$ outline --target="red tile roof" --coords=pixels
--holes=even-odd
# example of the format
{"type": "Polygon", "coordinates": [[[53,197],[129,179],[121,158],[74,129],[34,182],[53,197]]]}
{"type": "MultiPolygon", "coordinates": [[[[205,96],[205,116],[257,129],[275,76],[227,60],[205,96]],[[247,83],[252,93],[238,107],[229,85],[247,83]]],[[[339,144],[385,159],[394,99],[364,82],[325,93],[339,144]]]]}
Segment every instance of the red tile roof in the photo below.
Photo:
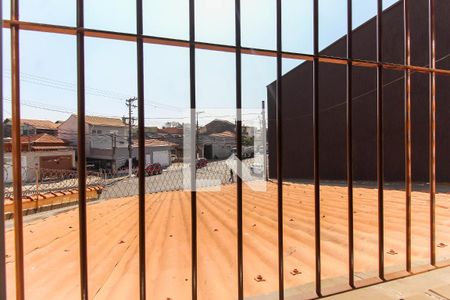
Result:
{"type": "Polygon", "coordinates": [[[98,116],[85,116],[85,120],[87,124],[101,126],[121,127],[125,127],[127,125],[119,118],[100,117],[98,116]]]}
{"type": "Polygon", "coordinates": [[[57,130],[57,129],[59,125],[51,121],[47,120],[43,120],[27,119],[21,119],[21,125],[27,125],[35,128],[38,129],[57,130]]]}
{"type": "Polygon", "coordinates": [[[183,128],[169,127],[168,128],[164,128],[160,129],[158,127],[158,133],[175,134],[183,135],[183,128]]]}
{"type": "Polygon", "coordinates": [[[59,145],[66,145],[66,142],[59,138],[58,137],[47,134],[37,134],[39,135],[21,136],[21,144],[25,144],[29,143],[36,144],[52,144],[56,146],[59,145]]]}
{"type": "MultiPolygon", "coordinates": [[[[177,145],[175,144],[167,141],[155,139],[146,139],[145,142],[145,146],[148,147],[173,147],[177,145]]],[[[133,140],[133,145],[134,147],[138,147],[138,140],[133,140]]]]}

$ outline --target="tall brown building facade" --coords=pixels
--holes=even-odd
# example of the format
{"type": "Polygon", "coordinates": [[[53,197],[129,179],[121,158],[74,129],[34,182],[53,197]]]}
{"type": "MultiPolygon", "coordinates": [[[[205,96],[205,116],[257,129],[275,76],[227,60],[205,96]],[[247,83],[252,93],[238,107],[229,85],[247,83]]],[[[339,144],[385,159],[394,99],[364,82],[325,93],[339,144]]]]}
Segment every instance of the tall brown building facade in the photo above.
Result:
{"type": "MultiPolygon", "coordinates": [[[[283,177],[289,179],[313,179],[312,62],[305,62],[282,77],[282,85],[283,177]]],[[[346,66],[321,63],[319,72],[319,108],[320,178],[327,180],[346,180],[346,66]]],[[[376,153],[377,148],[376,131],[377,126],[376,111],[376,69],[354,66],[353,71],[353,174],[355,180],[376,180],[376,153]]],[[[386,181],[396,182],[404,180],[405,167],[404,134],[404,72],[383,70],[384,176],[386,181]]],[[[413,181],[427,182],[429,174],[429,87],[428,74],[413,73],[412,78],[411,114],[412,118],[412,171],[413,181]]],[[[437,75],[436,169],[438,182],[450,182],[450,77],[437,75]]],[[[404,64],[403,9],[401,1],[383,12],[383,61],[404,64]]],[[[410,0],[411,52],[413,65],[427,66],[429,58],[428,39],[428,8],[426,0],[410,0]]],[[[436,46],[437,68],[450,69],[450,0],[438,0],[436,4],[436,46]]],[[[373,18],[353,31],[353,51],[355,59],[376,60],[376,19],[373,18]]],[[[269,158],[270,177],[276,177],[276,106],[275,91],[276,81],[267,87],[268,92],[269,158]]],[[[346,35],[320,52],[325,55],[346,57],[346,35]]]]}

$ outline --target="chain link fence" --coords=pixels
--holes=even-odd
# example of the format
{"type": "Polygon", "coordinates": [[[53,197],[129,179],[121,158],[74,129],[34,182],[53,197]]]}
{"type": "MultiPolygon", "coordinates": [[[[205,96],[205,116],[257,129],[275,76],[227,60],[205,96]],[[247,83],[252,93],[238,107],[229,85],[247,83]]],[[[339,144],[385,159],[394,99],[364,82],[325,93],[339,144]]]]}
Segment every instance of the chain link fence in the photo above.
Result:
{"type": "MultiPolygon", "coordinates": [[[[147,194],[162,192],[179,191],[184,189],[189,186],[189,179],[186,180],[186,175],[190,173],[190,168],[188,164],[176,163],[161,171],[161,174],[153,175],[146,174],[145,182],[147,194]]],[[[236,182],[236,174],[232,169],[229,162],[223,160],[221,161],[210,161],[204,166],[196,167],[197,189],[206,188],[229,184],[236,182]]],[[[126,170],[122,173],[114,174],[107,174],[104,188],[100,197],[102,199],[117,198],[138,195],[138,186],[137,169],[132,170],[134,174],[131,178],[126,170]]],[[[252,174],[258,178],[265,179],[265,175],[258,163],[258,170],[256,170],[254,159],[247,159],[243,161],[243,168],[248,168],[252,174]]]]}
{"type": "MultiPolygon", "coordinates": [[[[22,168],[22,175],[23,180],[22,189],[22,193],[24,197],[48,193],[54,193],[77,189],[78,187],[78,172],[75,170],[63,170],[31,168],[22,168]]],[[[110,199],[138,195],[138,169],[134,168],[130,177],[128,169],[111,172],[110,170],[87,171],[86,183],[87,187],[100,187],[99,199],[110,199]]],[[[190,173],[190,168],[188,164],[179,163],[175,163],[157,173],[156,175],[146,173],[145,182],[147,194],[153,193],[175,191],[183,190],[190,183],[186,183],[186,175],[190,173]]],[[[217,186],[234,183],[236,180],[236,173],[231,169],[229,161],[221,160],[223,161],[210,161],[196,166],[197,188],[204,188],[217,186]]],[[[256,164],[253,158],[243,160],[243,168],[246,168],[252,175],[262,179],[265,177],[265,170],[261,169],[261,164],[256,164]]],[[[5,197],[9,198],[13,196],[13,186],[12,182],[5,182],[5,197]]],[[[12,174],[8,174],[8,169],[4,167],[5,177],[10,179],[12,174]]]]}
{"type": "MultiPolygon", "coordinates": [[[[78,189],[78,172],[75,170],[49,169],[44,169],[32,167],[31,168],[23,167],[21,172],[22,176],[22,193],[23,197],[31,196],[40,194],[53,193],[71,190],[78,189]]],[[[86,183],[87,187],[104,186],[104,179],[101,172],[93,171],[87,171],[86,183]]],[[[4,167],[5,178],[10,179],[5,184],[5,198],[11,198],[13,195],[13,191],[12,174],[9,174],[12,168],[8,168],[4,167]]]]}

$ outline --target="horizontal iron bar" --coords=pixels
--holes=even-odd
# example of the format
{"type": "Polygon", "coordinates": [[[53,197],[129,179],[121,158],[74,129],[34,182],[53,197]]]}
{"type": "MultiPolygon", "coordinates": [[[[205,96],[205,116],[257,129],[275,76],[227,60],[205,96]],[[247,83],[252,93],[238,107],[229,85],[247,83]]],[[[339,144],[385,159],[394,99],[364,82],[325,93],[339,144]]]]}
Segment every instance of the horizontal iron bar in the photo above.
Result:
{"type": "MultiPolygon", "coordinates": [[[[426,66],[404,65],[385,62],[378,62],[369,60],[351,59],[344,57],[336,57],[319,54],[317,55],[282,51],[282,57],[286,59],[295,59],[299,60],[312,61],[316,58],[322,63],[340,64],[345,65],[349,62],[354,66],[360,67],[377,68],[379,64],[385,69],[401,71],[408,70],[421,73],[434,73],[438,75],[445,75],[450,76],[450,70],[434,68],[430,68],[426,66]]],[[[86,37],[101,38],[137,42],[137,34],[117,32],[84,28],[78,29],[75,27],[56,25],[19,21],[3,20],[3,28],[10,28],[14,25],[18,25],[20,29],[25,30],[41,32],[74,35],[79,31],[83,31],[86,37]]],[[[176,39],[142,35],[144,44],[153,44],[189,48],[190,41],[186,40],[176,39]]],[[[195,48],[216,51],[233,53],[237,50],[235,46],[217,44],[201,42],[195,42],[195,48]]],[[[277,58],[277,51],[273,50],[261,49],[246,47],[241,47],[241,53],[251,55],[272,57],[277,58]]]]}

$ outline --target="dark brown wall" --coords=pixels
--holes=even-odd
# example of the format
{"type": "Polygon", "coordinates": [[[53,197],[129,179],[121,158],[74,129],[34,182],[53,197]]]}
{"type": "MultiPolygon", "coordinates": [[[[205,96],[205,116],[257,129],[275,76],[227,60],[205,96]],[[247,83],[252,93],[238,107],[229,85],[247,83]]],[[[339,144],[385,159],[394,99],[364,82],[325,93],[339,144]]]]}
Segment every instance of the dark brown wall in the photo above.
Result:
{"type": "MultiPolygon", "coordinates": [[[[283,152],[284,156],[283,173],[284,178],[301,179],[313,178],[312,124],[312,62],[306,62],[283,76],[283,152]]],[[[319,76],[320,84],[319,106],[320,114],[319,133],[320,151],[320,174],[322,179],[345,180],[346,174],[346,66],[321,63],[319,76]]],[[[356,67],[353,72],[353,130],[354,176],[355,180],[376,180],[376,70],[356,67]]],[[[383,79],[384,159],[384,175],[386,181],[400,181],[404,179],[404,91],[403,72],[385,70],[383,79]]],[[[412,74],[412,161],[413,181],[427,181],[428,175],[428,74],[412,74]]],[[[450,78],[438,75],[437,83],[437,181],[450,181],[450,78]]],[[[383,13],[383,61],[403,64],[403,17],[401,1],[383,13]]],[[[416,0],[411,2],[410,16],[411,20],[412,64],[424,66],[428,64],[428,37],[427,0],[416,0]]],[[[450,58],[445,58],[450,52],[450,0],[436,1],[436,27],[438,67],[450,69],[450,58]]],[[[376,60],[376,21],[372,19],[354,31],[354,54],[356,58],[376,60]]],[[[276,120],[274,83],[268,86],[270,177],[276,177],[276,120]]],[[[346,56],[345,36],[321,52],[326,55],[346,56]]]]}

